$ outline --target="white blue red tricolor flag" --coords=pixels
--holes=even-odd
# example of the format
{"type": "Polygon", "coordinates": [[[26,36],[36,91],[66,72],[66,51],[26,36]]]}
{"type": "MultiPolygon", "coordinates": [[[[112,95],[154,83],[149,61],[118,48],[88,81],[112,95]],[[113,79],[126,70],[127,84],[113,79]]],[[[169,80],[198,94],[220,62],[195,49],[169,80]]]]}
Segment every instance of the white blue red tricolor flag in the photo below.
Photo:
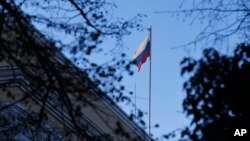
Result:
{"type": "Polygon", "coordinates": [[[138,72],[139,72],[143,63],[145,63],[148,57],[150,57],[151,43],[150,44],[151,40],[151,33],[149,33],[145,38],[142,43],[141,43],[139,47],[136,51],[132,58],[132,61],[135,62],[136,66],[137,64],[138,72]]]}

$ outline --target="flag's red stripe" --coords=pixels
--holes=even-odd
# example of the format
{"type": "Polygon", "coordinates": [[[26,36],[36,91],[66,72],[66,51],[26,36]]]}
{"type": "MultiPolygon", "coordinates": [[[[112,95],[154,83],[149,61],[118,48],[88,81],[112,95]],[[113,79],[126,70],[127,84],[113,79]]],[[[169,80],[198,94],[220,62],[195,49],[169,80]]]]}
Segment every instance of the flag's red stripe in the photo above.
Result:
{"type": "Polygon", "coordinates": [[[147,46],[146,50],[143,51],[140,57],[140,61],[139,59],[137,63],[138,71],[139,72],[142,64],[146,62],[148,56],[149,58],[150,54],[150,48],[148,47],[147,46]]]}

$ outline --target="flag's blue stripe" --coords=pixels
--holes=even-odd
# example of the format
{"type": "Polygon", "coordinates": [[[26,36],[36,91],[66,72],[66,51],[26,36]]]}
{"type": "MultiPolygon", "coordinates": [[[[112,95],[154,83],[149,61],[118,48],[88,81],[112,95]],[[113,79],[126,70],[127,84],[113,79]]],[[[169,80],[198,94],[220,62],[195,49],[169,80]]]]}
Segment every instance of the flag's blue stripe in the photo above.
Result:
{"type": "Polygon", "coordinates": [[[136,65],[138,65],[140,62],[143,56],[146,52],[150,50],[150,42],[147,42],[145,49],[139,54],[135,60],[136,65]]]}

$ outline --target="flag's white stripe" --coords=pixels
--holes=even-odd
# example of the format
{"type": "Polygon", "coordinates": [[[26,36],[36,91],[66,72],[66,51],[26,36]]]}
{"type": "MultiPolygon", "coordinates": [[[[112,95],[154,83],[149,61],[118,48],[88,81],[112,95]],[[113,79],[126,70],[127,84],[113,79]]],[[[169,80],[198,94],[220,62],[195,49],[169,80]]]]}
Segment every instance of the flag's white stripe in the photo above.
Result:
{"type": "Polygon", "coordinates": [[[134,61],[143,51],[146,47],[148,42],[150,41],[150,35],[147,35],[143,41],[140,45],[136,52],[135,53],[132,58],[132,61],[134,61]]]}

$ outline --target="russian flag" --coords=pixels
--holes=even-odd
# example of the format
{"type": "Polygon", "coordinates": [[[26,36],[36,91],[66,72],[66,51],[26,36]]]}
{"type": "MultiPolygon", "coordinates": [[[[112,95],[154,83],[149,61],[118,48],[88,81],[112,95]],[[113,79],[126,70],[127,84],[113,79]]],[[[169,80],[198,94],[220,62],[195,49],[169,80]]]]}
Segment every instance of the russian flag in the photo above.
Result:
{"type": "Polygon", "coordinates": [[[151,36],[149,32],[149,35],[148,34],[140,45],[135,53],[132,58],[132,61],[135,62],[136,66],[137,64],[138,72],[139,72],[143,63],[145,63],[148,57],[150,57],[151,48],[150,45],[151,45],[150,41],[151,43],[150,38],[151,38],[150,35],[151,36]]]}

